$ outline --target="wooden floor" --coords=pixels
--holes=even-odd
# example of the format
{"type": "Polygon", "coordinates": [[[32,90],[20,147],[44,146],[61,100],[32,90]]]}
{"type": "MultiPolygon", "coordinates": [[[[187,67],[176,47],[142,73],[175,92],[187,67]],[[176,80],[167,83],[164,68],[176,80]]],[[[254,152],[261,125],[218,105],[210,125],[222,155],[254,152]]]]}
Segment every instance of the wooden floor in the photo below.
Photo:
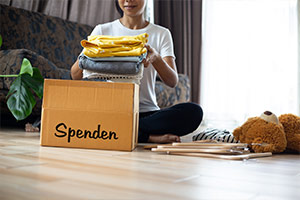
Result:
{"type": "Polygon", "coordinates": [[[108,151],[66,148],[44,147],[39,146],[39,133],[27,133],[22,130],[7,129],[1,128],[0,133],[0,200],[13,199],[87,199],[91,200],[98,199],[110,200],[121,199],[157,200],[178,199],[182,200],[189,199],[236,199],[240,200],[249,199],[253,200],[300,199],[300,155],[293,155],[281,154],[266,158],[253,159],[242,161],[233,161],[205,158],[187,157],[161,154],[149,151],[139,147],[133,152],[108,151]]]}

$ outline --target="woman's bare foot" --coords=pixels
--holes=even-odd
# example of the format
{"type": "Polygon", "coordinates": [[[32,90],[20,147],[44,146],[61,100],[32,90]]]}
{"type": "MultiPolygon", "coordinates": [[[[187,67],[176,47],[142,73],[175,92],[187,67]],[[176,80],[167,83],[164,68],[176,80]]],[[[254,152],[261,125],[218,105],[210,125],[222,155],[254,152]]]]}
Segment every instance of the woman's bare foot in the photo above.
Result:
{"type": "Polygon", "coordinates": [[[170,134],[166,134],[162,135],[149,135],[149,137],[148,142],[153,143],[165,143],[180,142],[180,137],[176,135],[170,134]]]}
{"type": "Polygon", "coordinates": [[[34,127],[32,124],[28,123],[25,125],[25,131],[28,132],[39,132],[39,128],[38,127],[34,127]]]}

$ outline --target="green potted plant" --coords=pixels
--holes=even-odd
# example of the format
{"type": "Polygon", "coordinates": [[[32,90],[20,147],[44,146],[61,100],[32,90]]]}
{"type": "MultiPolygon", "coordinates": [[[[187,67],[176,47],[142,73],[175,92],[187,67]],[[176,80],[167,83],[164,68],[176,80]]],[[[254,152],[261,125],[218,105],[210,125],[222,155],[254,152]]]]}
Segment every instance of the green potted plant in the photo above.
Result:
{"type": "MultiPolygon", "coordinates": [[[[41,99],[43,95],[43,85],[44,79],[41,74],[38,68],[33,67],[28,59],[24,58],[22,62],[21,68],[19,74],[9,75],[0,75],[0,77],[11,77],[16,78],[10,87],[7,97],[7,105],[9,109],[13,115],[18,121],[27,118],[31,114],[36,102],[34,95],[35,94],[41,99]]],[[[2,39],[0,39],[0,47],[2,43],[2,39]]]]}

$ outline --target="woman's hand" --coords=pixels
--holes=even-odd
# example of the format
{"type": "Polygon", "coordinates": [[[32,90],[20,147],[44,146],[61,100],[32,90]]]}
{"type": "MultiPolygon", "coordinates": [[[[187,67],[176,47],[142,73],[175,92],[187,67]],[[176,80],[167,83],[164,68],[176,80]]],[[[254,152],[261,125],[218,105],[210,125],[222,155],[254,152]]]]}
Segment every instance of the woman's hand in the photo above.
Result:
{"type": "Polygon", "coordinates": [[[160,55],[156,50],[149,45],[145,45],[145,48],[147,48],[147,56],[143,61],[144,67],[148,67],[151,63],[155,69],[158,73],[158,74],[165,84],[166,84],[170,87],[175,87],[178,81],[178,76],[175,61],[173,57],[171,56],[167,56],[163,58],[160,55]]]}
{"type": "Polygon", "coordinates": [[[145,45],[145,47],[147,50],[147,55],[145,59],[143,61],[144,67],[148,67],[148,66],[156,61],[160,56],[156,50],[149,45],[145,45]]]}
{"type": "Polygon", "coordinates": [[[73,80],[81,80],[83,76],[83,70],[79,68],[79,60],[77,59],[75,63],[73,65],[70,72],[71,72],[71,76],[73,80]]]}

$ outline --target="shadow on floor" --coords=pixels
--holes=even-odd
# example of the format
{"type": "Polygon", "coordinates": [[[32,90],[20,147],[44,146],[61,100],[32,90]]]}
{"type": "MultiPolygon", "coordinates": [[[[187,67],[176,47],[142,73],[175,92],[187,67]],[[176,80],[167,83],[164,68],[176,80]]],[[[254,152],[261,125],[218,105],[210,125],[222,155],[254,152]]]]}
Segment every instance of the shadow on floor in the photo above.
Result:
{"type": "Polygon", "coordinates": [[[32,115],[31,115],[25,119],[20,121],[18,121],[14,118],[12,114],[0,114],[0,129],[1,127],[6,128],[25,128],[25,124],[27,123],[31,123],[32,124],[36,122],[36,121],[40,119],[40,116],[32,115]]]}

